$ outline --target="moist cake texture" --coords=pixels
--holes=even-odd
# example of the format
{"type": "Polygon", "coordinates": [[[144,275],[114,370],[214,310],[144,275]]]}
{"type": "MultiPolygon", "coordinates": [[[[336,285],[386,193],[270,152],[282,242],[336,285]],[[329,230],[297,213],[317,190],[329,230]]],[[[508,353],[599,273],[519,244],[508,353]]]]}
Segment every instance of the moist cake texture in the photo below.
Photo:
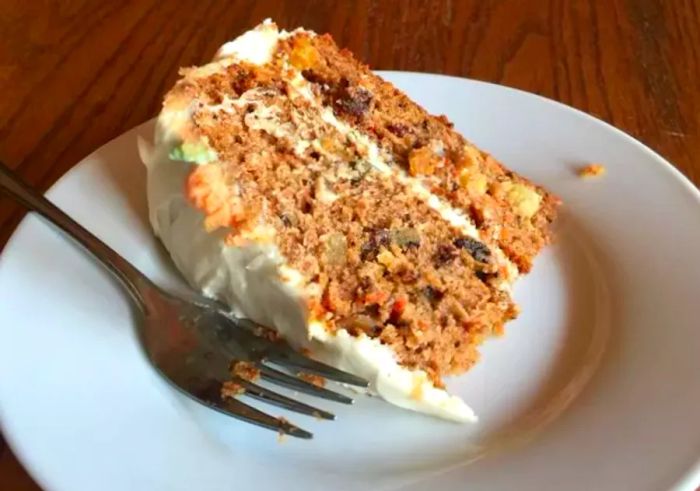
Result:
{"type": "Polygon", "coordinates": [[[433,116],[336,45],[330,37],[299,29],[288,34],[268,21],[221,48],[211,64],[181,70],[182,77],[167,95],[158,122],[154,148],[142,152],[149,170],[149,205],[154,228],[189,281],[209,295],[222,298],[242,314],[275,328],[297,346],[310,348],[314,356],[370,379],[372,390],[397,405],[461,421],[476,419],[464,402],[445,393],[442,376],[466,372],[478,359],[478,346],[518,314],[509,289],[519,274],[530,271],[534,257],[550,240],[549,224],[554,218],[558,199],[510,170],[463,138],[444,116],[433,116]]]}

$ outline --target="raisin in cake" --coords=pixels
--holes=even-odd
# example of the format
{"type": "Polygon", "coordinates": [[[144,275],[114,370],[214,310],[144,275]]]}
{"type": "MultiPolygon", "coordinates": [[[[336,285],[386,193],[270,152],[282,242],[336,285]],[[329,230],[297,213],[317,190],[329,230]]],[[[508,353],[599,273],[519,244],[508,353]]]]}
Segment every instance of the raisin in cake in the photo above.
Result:
{"type": "Polygon", "coordinates": [[[206,294],[224,300],[240,314],[274,328],[298,347],[310,349],[312,355],[371,381],[371,391],[399,406],[459,421],[475,421],[474,413],[461,399],[444,391],[443,376],[465,372],[478,360],[478,346],[518,314],[509,292],[519,274],[528,272],[537,253],[548,241],[558,199],[510,170],[460,136],[444,116],[432,116],[389,83],[379,78],[329,37],[301,29],[286,33],[267,21],[222,47],[211,64],[181,70],[181,78],[166,96],[158,119],[154,147],[142,153],[148,168],[148,197],[152,226],[187,279],[206,294]]]}

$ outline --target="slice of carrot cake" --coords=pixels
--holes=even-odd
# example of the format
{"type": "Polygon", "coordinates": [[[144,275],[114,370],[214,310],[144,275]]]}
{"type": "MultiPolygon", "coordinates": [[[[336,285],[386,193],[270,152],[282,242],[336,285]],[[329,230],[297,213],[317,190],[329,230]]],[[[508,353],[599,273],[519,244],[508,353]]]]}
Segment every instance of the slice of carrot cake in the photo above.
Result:
{"type": "Polygon", "coordinates": [[[550,240],[549,230],[558,202],[554,196],[511,171],[464,139],[444,116],[432,116],[389,83],[375,75],[329,37],[301,29],[286,33],[268,21],[223,46],[211,64],[181,70],[181,78],[166,96],[158,119],[154,147],[143,155],[148,168],[148,197],[152,226],[187,279],[206,294],[224,300],[240,314],[276,329],[296,346],[307,348],[320,359],[370,380],[372,391],[398,406],[460,421],[474,421],[476,416],[462,400],[445,392],[442,377],[467,371],[478,359],[478,346],[518,314],[509,292],[514,279],[531,268],[534,256],[550,240]]]}

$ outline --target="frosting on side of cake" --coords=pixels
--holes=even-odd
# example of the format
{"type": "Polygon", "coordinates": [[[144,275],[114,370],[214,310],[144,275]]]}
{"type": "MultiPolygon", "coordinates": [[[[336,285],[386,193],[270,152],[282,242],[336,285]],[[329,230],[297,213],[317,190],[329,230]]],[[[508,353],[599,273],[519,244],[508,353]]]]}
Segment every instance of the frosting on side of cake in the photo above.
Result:
{"type": "Polygon", "coordinates": [[[173,140],[161,138],[168,132],[159,120],[155,147],[140,141],[140,155],[148,170],[148,201],[151,225],[154,231],[169,252],[175,264],[189,282],[208,296],[220,299],[228,304],[237,315],[249,317],[264,325],[273,326],[284,336],[297,345],[304,343],[306,322],[303,306],[294,287],[280,280],[280,270],[284,262],[275,246],[264,244],[251,244],[244,247],[227,246],[224,240],[227,233],[222,229],[211,232],[205,231],[203,214],[191,206],[184,193],[184,182],[194,164],[170,159],[168,154],[173,147],[173,140]]]}
{"type": "MultiPolygon", "coordinates": [[[[191,115],[188,105],[167,102],[158,119],[154,146],[140,142],[141,156],[148,169],[148,202],[152,227],[171,255],[176,265],[190,283],[206,295],[224,300],[237,314],[276,329],[296,347],[309,347],[315,356],[333,365],[369,379],[371,391],[397,406],[461,422],[473,422],[477,419],[473,411],[460,399],[435,386],[424,371],[407,369],[399,364],[391,348],[367,336],[351,336],[344,328],[330,333],[320,321],[309,321],[305,306],[302,274],[286,265],[284,259],[274,245],[251,242],[245,245],[227,245],[225,228],[207,232],[203,214],[192,206],[186,197],[184,184],[193,167],[215,157],[205,151],[190,159],[173,158],[173,152],[183,141],[181,134],[191,115]]],[[[448,222],[469,236],[478,237],[478,231],[468,218],[433,195],[416,180],[388,165],[376,144],[364,135],[338,120],[329,108],[322,108],[320,113],[323,120],[368,149],[369,161],[376,170],[396,176],[448,222]]],[[[290,34],[278,31],[274,24],[266,22],[219,49],[215,62],[193,70],[193,76],[206,75],[226,65],[240,61],[256,64],[266,64],[274,52],[277,40],[290,34]]],[[[299,75],[290,85],[296,89],[296,94],[318,104],[299,75]]],[[[284,129],[271,126],[262,129],[282,137],[284,129]]],[[[509,288],[517,273],[513,266],[510,274],[504,288],[509,288]]],[[[299,153],[314,142],[299,142],[299,153]]],[[[219,110],[225,110],[225,104],[237,104],[236,99],[223,102],[219,110]]],[[[265,124],[265,118],[260,118],[256,124],[265,124]]],[[[508,263],[501,252],[498,259],[508,263]]]]}

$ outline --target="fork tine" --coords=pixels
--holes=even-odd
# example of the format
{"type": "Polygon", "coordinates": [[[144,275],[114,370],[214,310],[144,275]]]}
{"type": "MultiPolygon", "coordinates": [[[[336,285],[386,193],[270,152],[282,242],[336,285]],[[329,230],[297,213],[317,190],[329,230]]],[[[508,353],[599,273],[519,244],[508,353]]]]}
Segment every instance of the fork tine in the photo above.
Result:
{"type": "Polygon", "coordinates": [[[368,387],[368,381],[346,372],[340,370],[302,355],[290,348],[280,350],[276,350],[267,356],[267,360],[288,369],[299,371],[308,372],[334,381],[364,388],[368,387]]]}
{"type": "Polygon", "coordinates": [[[313,434],[290,423],[283,419],[270,416],[263,412],[234,398],[227,398],[213,407],[221,412],[246,422],[254,424],[267,429],[303,439],[311,439],[313,434]]]}
{"type": "Polygon", "coordinates": [[[242,386],[246,395],[291,411],[328,420],[335,420],[335,415],[329,412],[325,411],[295,400],[258,385],[252,383],[239,377],[234,377],[234,382],[242,386]]]}
{"type": "Polygon", "coordinates": [[[260,377],[265,380],[295,390],[325,399],[347,404],[353,404],[353,399],[344,395],[312,384],[293,376],[287,374],[262,364],[260,366],[260,377]]]}
{"type": "MultiPolygon", "coordinates": [[[[264,359],[291,370],[311,373],[334,381],[364,388],[368,388],[368,381],[356,376],[305,356],[297,352],[285,341],[274,343],[273,349],[265,349],[264,359]]],[[[240,318],[232,319],[226,315],[229,322],[249,333],[255,333],[257,329],[269,329],[248,319],[240,318]]],[[[259,338],[260,334],[255,334],[259,338]]]]}

